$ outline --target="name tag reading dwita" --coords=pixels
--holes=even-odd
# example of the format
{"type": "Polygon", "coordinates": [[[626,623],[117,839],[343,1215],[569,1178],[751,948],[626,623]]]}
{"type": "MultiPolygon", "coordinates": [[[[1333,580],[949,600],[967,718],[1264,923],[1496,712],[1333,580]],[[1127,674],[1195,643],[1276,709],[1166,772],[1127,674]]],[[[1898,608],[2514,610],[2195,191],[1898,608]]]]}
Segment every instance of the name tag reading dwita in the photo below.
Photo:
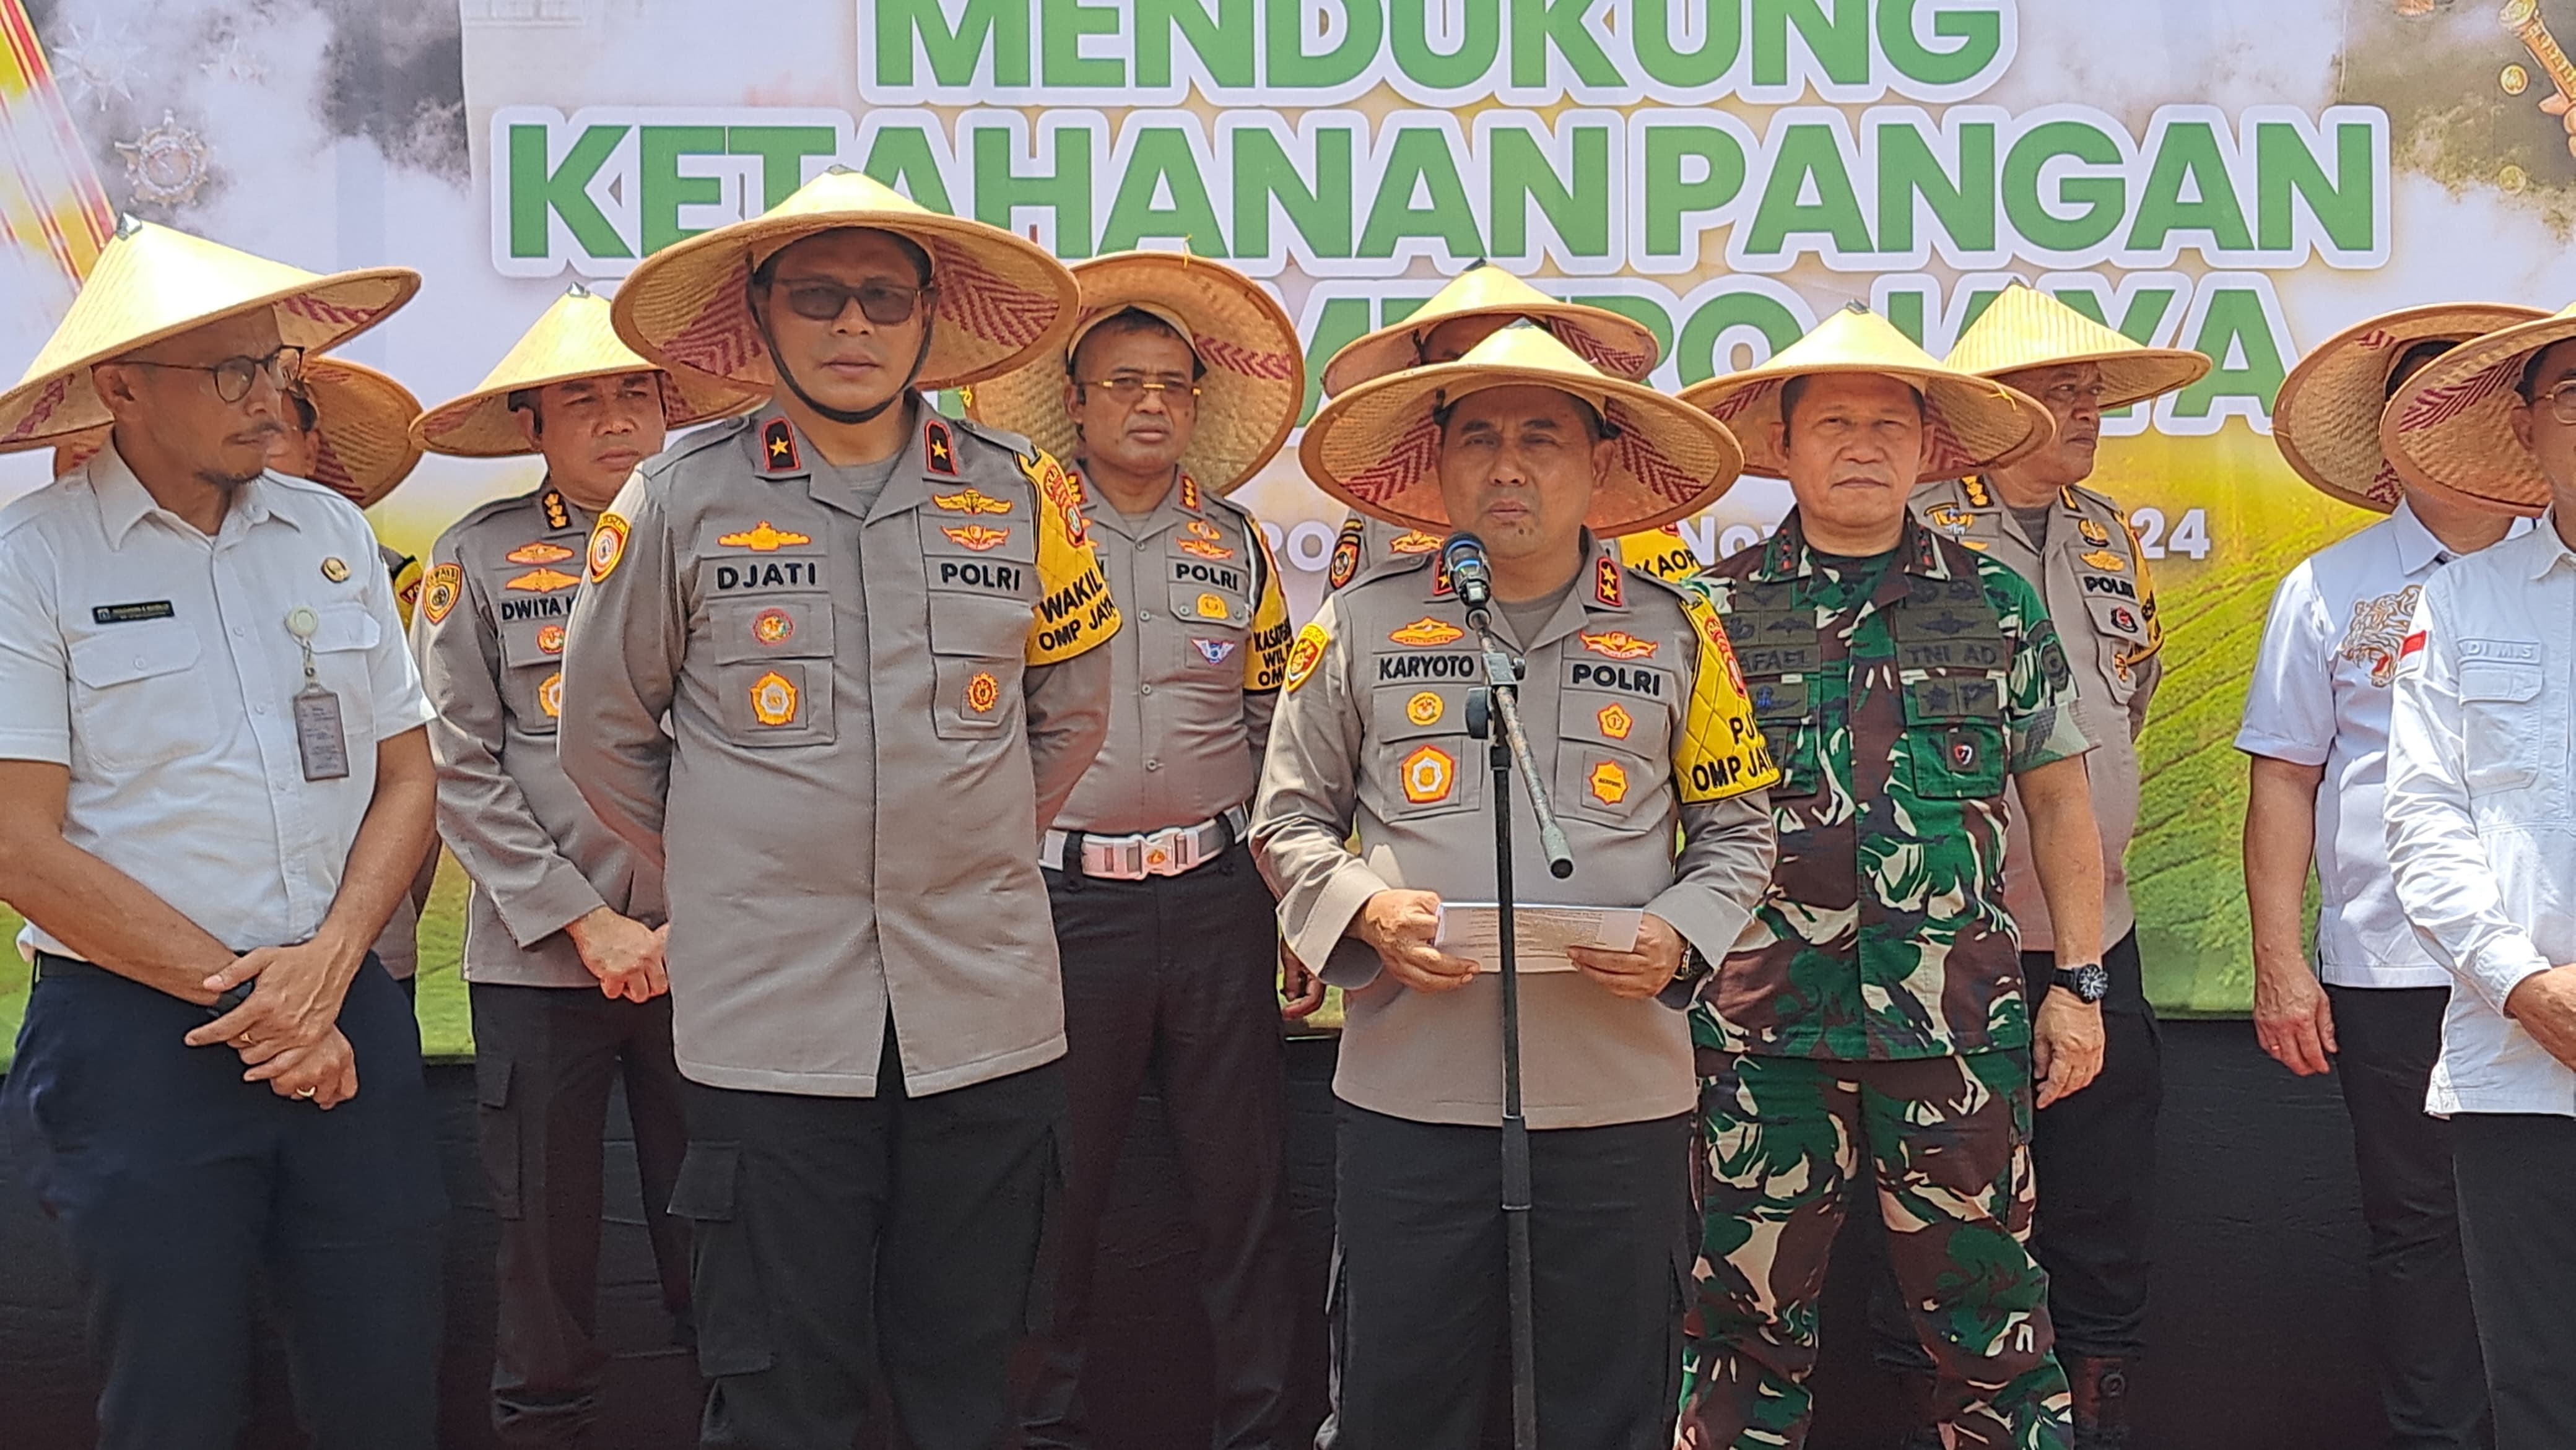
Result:
{"type": "Polygon", "coordinates": [[[335,693],[320,685],[310,642],[320,622],[312,608],[298,605],[287,614],[285,625],[301,646],[306,686],[292,698],[293,716],[302,773],[307,782],[347,778],[351,771],[341,704],[335,693]]]}

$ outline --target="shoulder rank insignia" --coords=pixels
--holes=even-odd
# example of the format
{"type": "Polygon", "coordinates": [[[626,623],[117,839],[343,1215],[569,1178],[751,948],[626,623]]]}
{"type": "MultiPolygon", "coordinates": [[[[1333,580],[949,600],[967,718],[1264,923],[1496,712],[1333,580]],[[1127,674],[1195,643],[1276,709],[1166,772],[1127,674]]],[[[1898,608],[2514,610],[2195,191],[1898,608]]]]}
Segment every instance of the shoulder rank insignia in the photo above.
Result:
{"type": "Polygon", "coordinates": [[[1623,607],[1623,583],[1618,563],[1606,555],[1596,558],[1595,601],[1600,605],[1614,608],[1623,607]]]}
{"type": "Polygon", "coordinates": [[[1981,478],[1971,475],[1960,479],[1960,487],[1970,507],[1980,509],[1993,507],[1990,492],[1981,478]]]}
{"type": "Polygon", "coordinates": [[[2107,549],[2112,542],[2108,531],[2097,522],[2089,518],[2078,519],[2079,532],[2084,542],[2096,549],[2107,549]]]}
{"type": "Polygon", "coordinates": [[[608,578],[621,560],[630,530],[627,520],[613,512],[605,512],[599,518],[588,543],[587,569],[589,582],[596,584],[608,578]]]}
{"type": "Polygon", "coordinates": [[[764,472],[787,473],[801,471],[801,457],[793,427],[784,417],[769,421],[763,432],[761,465],[764,472]]]}
{"type": "Polygon", "coordinates": [[[768,520],[761,520],[754,529],[721,535],[718,540],[719,545],[748,549],[757,552],[772,552],[782,547],[808,544],[812,542],[810,536],[800,533],[776,529],[768,520]]]}
{"type": "Polygon", "coordinates": [[[1392,553],[1404,555],[1419,555],[1435,552],[1442,543],[1438,537],[1419,530],[1409,530],[1389,541],[1388,548],[1392,553]]]}
{"type": "MultiPolygon", "coordinates": [[[[540,505],[549,530],[563,530],[572,526],[572,518],[567,503],[559,491],[550,487],[543,492],[540,499],[540,505]]],[[[514,557],[512,562],[521,562],[514,557]]]]}
{"type": "Polygon", "coordinates": [[[942,531],[946,536],[963,547],[975,552],[986,552],[1008,541],[1012,531],[1007,528],[995,528],[978,523],[955,526],[943,526],[942,531]]]}
{"type": "Polygon", "coordinates": [[[450,562],[438,564],[430,570],[423,583],[421,594],[421,610],[433,626],[443,622],[456,604],[462,584],[462,571],[460,565],[450,562]]]}
{"type": "Polygon", "coordinates": [[[1011,512],[1012,506],[1009,502],[991,497],[970,486],[957,494],[933,494],[932,503],[941,510],[972,515],[1005,515],[1011,512]]]}
{"type": "Polygon", "coordinates": [[[2127,564],[2119,556],[2105,549],[2094,549],[2079,555],[2082,562],[2094,568],[2114,573],[2125,572],[2127,564]]]}
{"type": "Polygon", "coordinates": [[[1391,642],[1412,647],[1435,647],[1453,642],[1463,637],[1465,630],[1429,616],[1421,619],[1392,631],[1388,637],[1391,642]]]}
{"type": "Polygon", "coordinates": [[[532,541],[504,554],[505,562],[524,566],[549,565],[576,557],[575,551],[544,541],[532,541]]]}
{"type": "Polygon", "coordinates": [[[1301,687],[1317,668],[1331,636],[1321,624],[1310,622],[1303,627],[1293,643],[1289,653],[1284,682],[1286,689],[1293,692],[1301,687]]]}
{"type": "Polygon", "coordinates": [[[550,593],[574,587],[580,583],[579,578],[551,568],[541,567],[507,580],[504,587],[511,591],[550,593]]]}
{"type": "Polygon", "coordinates": [[[929,473],[952,477],[957,476],[958,472],[952,434],[947,424],[935,418],[925,424],[925,468],[929,473]]]}
{"type": "Polygon", "coordinates": [[[1582,633],[1578,636],[1583,648],[1616,660],[1630,660],[1650,658],[1659,650],[1659,642],[1641,639],[1624,631],[1607,631],[1600,633],[1582,633]]]}
{"type": "Polygon", "coordinates": [[[2071,512],[2080,510],[2080,502],[2072,487],[2062,485],[2060,489],[2060,498],[2062,506],[2071,512]]]}
{"type": "Polygon", "coordinates": [[[1194,513],[1200,511],[1202,504],[1200,487],[1194,477],[1184,473],[1179,480],[1179,501],[1182,508],[1194,513]]]}
{"type": "Polygon", "coordinates": [[[1338,590],[1350,583],[1357,571],[1360,562],[1364,524],[1355,514],[1345,522],[1340,530],[1330,556],[1327,572],[1327,586],[1329,590],[1338,590]]]}

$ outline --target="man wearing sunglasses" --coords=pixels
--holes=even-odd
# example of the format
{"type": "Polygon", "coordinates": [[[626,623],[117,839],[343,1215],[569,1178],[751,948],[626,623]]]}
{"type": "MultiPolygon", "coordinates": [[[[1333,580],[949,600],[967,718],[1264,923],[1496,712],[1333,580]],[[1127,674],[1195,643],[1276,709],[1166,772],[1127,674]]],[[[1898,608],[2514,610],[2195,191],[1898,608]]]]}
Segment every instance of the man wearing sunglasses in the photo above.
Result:
{"type": "Polygon", "coordinates": [[[1104,572],[1127,624],[1104,650],[1116,667],[1108,739],[1039,849],[1064,970],[1072,1140],[1052,1327],[1027,1412],[1024,1444],[1049,1450],[1087,1450],[1096,1443],[1080,1390],[1087,1329],[1094,1315],[1093,1271],[1118,1160],[1140,1098],[1151,1090],[1171,1123],[1197,1236],[1214,1376],[1212,1444],[1220,1450],[1267,1450],[1278,1432],[1294,1333],[1283,1209],[1284,1061],[1272,977],[1277,948],[1273,901],[1245,845],[1247,812],[1286,662],[1290,628],[1276,569],[1257,521],[1225,496],[1268,464],[1295,421],[1304,394],[1301,351],[1291,318],[1257,283],[1226,267],[1172,252],[1129,252],[1077,265],[1085,313],[1068,348],[975,388],[974,414],[1072,459],[1104,572]]]}
{"type": "Polygon", "coordinates": [[[248,1414],[254,1285],[264,1279],[282,1314],[299,1418],[318,1444],[431,1450],[434,1430],[441,1186],[411,1004],[371,950],[430,845],[435,780],[422,728],[431,712],[401,639],[391,585],[363,515],[330,489],[267,468],[306,354],[358,334],[411,296],[418,274],[388,267],[319,277],[132,220],[120,228],[46,351],[0,402],[0,449],[38,447],[111,423],[108,440],[82,468],[0,511],[0,894],[28,920],[18,944],[37,974],[0,1110],[71,1252],[102,1372],[98,1443],[107,1450],[230,1450],[248,1414]]]}
{"type": "Polygon", "coordinates": [[[981,381],[1061,348],[1077,287],[1045,251],[1002,230],[932,213],[856,172],[830,170],[762,217],[704,233],[643,261],[616,294],[611,316],[625,343],[654,365],[776,391],[747,421],[713,428],[645,463],[597,520],[566,653],[557,757],[598,818],[665,874],[672,1033],[689,1139],[669,1208],[689,1224],[707,1446],[846,1447],[870,1421],[865,1386],[877,1370],[918,1450],[985,1450],[1011,1435],[1005,1368],[1028,1321],[1043,1203],[1054,1194],[1064,1110],[1064,1005],[1035,844],[1092,760],[1106,729],[1117,609],[1087,542],[1076,487],[1055,459],[1020,440],[936,413],[926,390],[981,381]]]}

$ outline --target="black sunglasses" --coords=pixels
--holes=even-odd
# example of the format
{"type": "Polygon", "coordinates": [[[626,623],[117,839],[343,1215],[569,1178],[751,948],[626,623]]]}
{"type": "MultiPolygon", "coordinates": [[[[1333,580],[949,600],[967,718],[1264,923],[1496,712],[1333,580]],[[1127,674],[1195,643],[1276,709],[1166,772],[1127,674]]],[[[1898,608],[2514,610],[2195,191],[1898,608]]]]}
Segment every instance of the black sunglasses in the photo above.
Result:
{"type": "Polygon", "coordinates": [[[939,289],[932,285],[910,286],[872,281],[853,288],[829,281],[799,281],[780,285],[790,310],[802,318],[823,323],[839,318],[852,301],[856,301],[867,320],[879,326],[891,326],[911,320],[922,298],[936,298],[939,289]]]}

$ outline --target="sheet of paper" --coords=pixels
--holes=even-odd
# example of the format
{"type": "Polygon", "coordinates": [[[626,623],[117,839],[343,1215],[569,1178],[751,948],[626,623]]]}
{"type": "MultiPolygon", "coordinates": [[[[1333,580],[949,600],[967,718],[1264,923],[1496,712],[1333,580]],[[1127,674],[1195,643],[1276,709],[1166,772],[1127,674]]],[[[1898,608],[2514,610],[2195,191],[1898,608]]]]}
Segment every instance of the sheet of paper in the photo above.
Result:
{"type": "MultiPolygon", "coordinates": [[[[1575,971],[1565,949],[1572,945],[1597,946],[1612,950],[1634,950],[1643,908],[1612,908],[1526,903],[1515,909],[1516,961],[1521,972],[1575,971]]],[[[1443,902],[1435,944],[1443,950],[1475,961],[1488,970],[1500,968],[1500,906],[1491,902],[1443,902]]]]}

